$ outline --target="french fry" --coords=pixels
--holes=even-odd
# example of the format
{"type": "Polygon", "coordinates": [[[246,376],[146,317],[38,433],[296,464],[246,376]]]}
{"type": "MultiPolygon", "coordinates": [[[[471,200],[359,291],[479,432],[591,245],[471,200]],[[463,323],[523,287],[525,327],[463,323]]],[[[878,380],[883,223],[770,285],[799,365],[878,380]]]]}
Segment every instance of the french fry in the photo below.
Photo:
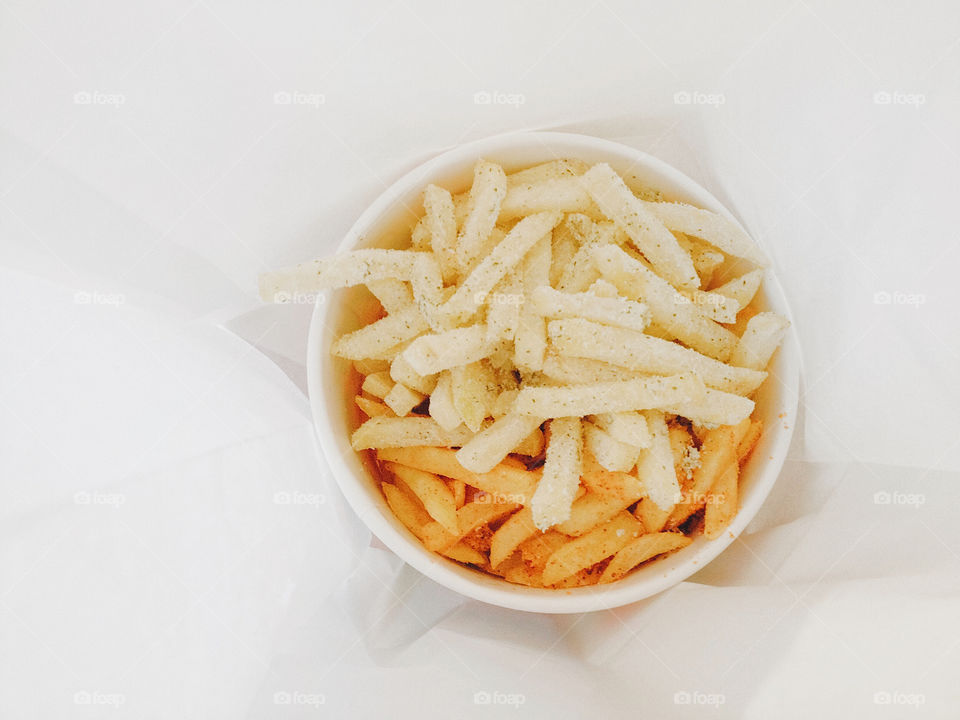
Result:
{"type": "Polygon", "coordinates": [[[353,360],[372,357],[400,343],[413,338],[428,330],[427,322],[416,307],[411,306],[393,315],[388,315],[362,328],[344,335],[335,341],[331,351],[335,355],[353,360]]]}
{"type": "Polygon", "coordinates": [[[545,180],[580,175],[590,168],[588,164],[578,159],[558,159],[539,164],[507,175],[507,184],[509,189],[522,184],[534,184],[545,180]]]}
{"type": "Polygon", "coordinates": [[[451,431],[462,424],[462,419],[454,404],[451,385],[452,381],[450,371],[444,371],[438,375],[437,383],[429,401],[429,414],[444,431],[451,431]]]}
{"type": "MultiPolygon", "coordinates": [[[[719,323],[732,323],[736,321],[737,314],[741,308],[740,303],[735,299],[722,294],[710,291],[695,290],[691,291],[680,291],[680,296],[684,297],[699,310],[704,317],[719,323]]],[[[676,302],[682,302],[680,297],[676,297],[676,302]]]]}
{"type": "MultiPolygon", "coordinates": [[[[649,373],[631,370],[598,360],[567,355],[548,354],[545,358],[542,373],[544,377],[554,382],[567,385],[624,381],[647,377],[649,373]]],[[[564,347],[569,349],[565,336],[560,340],[564,347]]],[[[548,338],[550,335],[550,328],[548,324],[548,338]]],[[[554,346],[558,340],[553,339],[554,346]]]]}
{"type": "Polygon", "coordinates": [[[455,504],[458,509],[465,504],[466,487],[466,483],[460,480],[448,480],[447,483],[453,493],[455,500],[455,504]]]}
{"type": "Polygon", "coordinates": [[[491,541],[490,556],[490,565],[495,568],[501,565],[506,559],[510,557],[520,544],[530,537],[540,532],[534,524],[530,506],[525,506],[509,517],[494,533],[491,541]]]}
{"type": "Polygon", "coordinates": [[[543,532],[537,531],[534,535],[526,539],[518,548],[520,556],[525,564],[538,575],[542,573],[550,557],[561,547],[570,541],[570,537],[554,529],[543,532]]]}
{"type": "Polygon", "coordinates": [[[722,215],[681,203],[643,202],[646,210],[672,231],[677,231],[700,239],[712,245],[728,255],[743,258],[757,265],[764,266],[768,262],[765,255],[756,244],[738,224],[722,215]]]}
{"type": "Polygon", "coordinates": [[[475,436],[457,452],[456,456],[461,465],[474,472],[481,473],[490,471],[539,427],[543,419],[526,415],[508,414],[498,420],[475,436]]]}
{"type": "Polygon", "coordinates": [[[767,366],[771,357],[782,342],[790,323],[783,317],[771,312],[764,312],[756,315],[747,322],[746,329],[735,348],[730,358],[730,363],[736,366],[759,370],[767,366]]]}
{"type": "Polygon", "coordinates": [[[474,435],[464,425],[450,431],[444,430],[431,417],[381,417],[369,418],[352,434],[351,443],[354,450],[359,450],[379,448],[427,446],[460,447],[474,435]]]}
{"type": "Polygon", "coordinates": [[[630,299],[641,300],[649,307],[652,321],[691,348],[722,362],[728,358],[737,340],[734,334],[708,318],[700,310],[666,281],[615,245],[597,245],[592,251],[595,264],[604,278],[616,286],[623,295],[630,299]]]}
{"type": "Polygon", "coordinates": [[[635,502],[641,497],[640,491],[633,495],[596,494],[588,492],[573,502],[570,515],[568,519],[556,525],[557,530],[571,536],[579,536],[598,526],[602,525],[635,502]]]}
{"type": "Polygon", "coordinates": [[[502,341],[513,341],[520,325],[521,307],[523,296],[521,279],[516,272],[511,272],[504,277],[494,290],[494,301],[489,303],[486,321],[487,329],[487,339],[492,343],[498,343],[502,341]]]}
{"type": "Polygon", "coordinates": [[[390,365],[389,361],[371,358],[364,358],[362,359],[354,360],[352,364],[354,368],[360,375],[365,376],[375,373],[389,370],[390,365]]]}
{"type": "Polygon", "coordinates": [[[652,500],[648,497],[644,497],[637,504],[633,512],[634,516],[643,524],[646,532],[651,533],[656,533],[662,531],[671,513],[671,509],[663,510],[652,500]]]}
{"type": "Polygon", "coordinates": [[[601,496],[610,496],[629,505],[644,493],[643,485],[636,475],[625,472],[611,471],[604,469],[588,451],[584,457],[584,466],[581,481],[588,492],[601,496]]]}
{"type": "Polygon", "coordinates": [[[437,521],[452,534],[459,534],[457,510],[454,494],[443,480],[434,474],[394,463],[386,463],[385,468],[408,487],[420,501],[432,519],[437,521]]]}
{"type": "Polygon", "coordinates": [[[574,176],[546,178],[536,182],[511,183],[501,210],[501,218],[518,218],[539,212],[554,211],[565,213],[586,213],[600,217],[600,212],[596,205],[580,184],[580,179],[574,176]]]}
{"type": "Polygon", "coordinates": [[[671,509],[681,498],[681,492],[674,468],[674,460],[667,426],[662,412],[654,411],[644,412],[651,438],[651,444],[640,456],[637,467],[638,476],[644,485],[646,496],[650,499],[662,510],[671,509]]]}
{"type": "Polygon", "coordinates": [[[425,395],[409,388],[400,383],[396,383],[391,389],[383,398],[384,403],[390,408],[396,416],[401,417],[407,416],[416,407],[423,402],[425,395]]]}
{"type": "Polygon", "coordinates": [[[585,446],[601,466],[608,471],[626,473],[635,467],[640,453],[640,449],[620,442],[594,424],[587,421],[583,423],[584,439],[585,446]]]}
{"type": "Polygon", "coordinates": [[[535,524],[541,531],[568,519],[576,491],[579,484],[582,466],[582,432],[581,423],[578,417],[560,417],[550,422],[550,439],[547,449],[543,473],[532,500],[532,511],[535,524]]]}
{"type": "Polygon", "coordinates": [[[367,286],[370,291],[378,300],[386,313],[394,314],[405,310],[413,304],[413,295],[409,284],[394,278],[385,278],[371,282],[367,286]]]}
{"type": "Polygon", "coordinates": [[[727,296],[737,301],[742,309],[751,303],[759,289],[762,282],[763,274],[763,269],[757,268],[715,288],[713,288],[711,292],[727,296]]]}
{"type": "Polygon", "coordinates": [[[681,248],[676,239],[658,218],[647,209],[648,205],[636,197],[617,174],[607,164],[597,164],[582,176],[582,180],[588,192],[606,216],[613,220],[626,231],[634,245],[646,256],[659,275],[678,288],[696,289],[700,282],[689,254],[681,248]]]}
{"type": "Polygon", "coordinates": [[[275,302],[286,294],[299,292],[308,293],[369,283],[386,278],[410,280],[413,273],[414,262],[421,253],[405,250],[363,249],[348,252],[272,272],[263,273],[259,279],[260,297],[267,302],[275,302]]]}
{"type": "Polygon", "coordinates": [[[393,513],[405,527],[421,540],[425,537],[424,527],[431,521],[430,515],[417,500],[390,483],[384,482],[381,487],[388,505],[393,513]]]}
{"type": "Polygon", "coordinates": [[[471,547],[464,542],[461,541],[441,552],[445,556],[462,563],[482,566],[486,564],[486,557],[479,551],[471,547]]]}
{"type": "Polygon", "coordinates": [[[579,223],[572,221],[573,215],[569,215],[553,230],[552,239],[552,255],[549,276],[551,286],[557,287],[565,269],[571,262],[583,240],[579,223]]]}
{"type": "Polygon", "coordinates": [[[596,425],[608,433],[615,439],[622,443],[642,449],[650,446],[651,438],[647,423],[643,414],[635,411],[630,412],[602,413],[590,416],[590,420],[596,425]]]}
{"type": "Polygon", "coordinates": [[[532,432],[517,445],[513,452],[515,454],[531,457],[537,457],[544,451],[546,443],[544,434],[538,427],[532,432]]]}
{"type": "Polygon", "coordinates": [[[667,412],[684,417],[699,425],[735,425],[751,415],[755,406],[754,401],[738,395],[707,388],[705,395],[698,401],[678,404],[664,408],[667,412]]]}
{"type": "Polygon", "coordinates": [[[488,236],[495,226],[506,191],[507,183],[505,173],[499,165],[481,160],[475,165],[473,185],[470,190],[470,208],[458,235],[456,256],[459,261],[461,271],[468,271],[480,255],[488,236]]]}
{"type": "Polygon", "coordinates": [[[748,430],[738,445],[737,452],[738,463],[742,466],[746,463],[759,441],[763,430],[763,423],[759,420],[752,421],[748,430]]]}
{"type": "Polygon", "coordinates": [[[712,539],[719,537],[728,526],[738,511],[738,490],[739,466],[737,462],[732,462],[711,487],[707,494],[704,516],[704,533],[707,538],[712,539]]]}
{"type": "Polygon", "coordinates": [[[412,467],[459,481],[499,498],[526,505],[533,495],[541,476],[541,472],[537,470],[532,471],[526,470],[523,466],[504,461],[486,473],[475,473],[464,468],[456,458],[454,450],[446,447],[406,447],[402,448],[385,448],[377,451],[377,457],[382,462],[388,461],[412,467]]]}
{"type": "Polygon", "coordinates": [[[415,371],[402,355],[399,355],[391,362],[389,371],[391,379],[397,383],[401,383],[409,388],[425,395],[429,395],[434,391],[437,381],[437,375],[421,375],[415,371]]]}
{"type": "Polygon", "coordinates": [[[651,377],[617,382],[595,383],[564,387],[526,387],[521,390],[514,405],[514,412],[524,414],[552,418],[580,417],[592,414],[661,408],[679,403],[698,401],[704,394],[704,385],[693,372],[666,377],[651,377]]]}
{"type": "Polygon", "coordinates": [[[746,434],[750,424],[748,419],[735,426],[723,426],[707,432],[700,450],[700,465],[694,470],[692,486],[683,493],[683,499],[674,508],[665,525],[666,529],[673,529],[681,525],[694,513],[705,505],[707,492],[731,464],[736,464],[736,451],[739,443],[746,434]]]}
{"type": "Polygon", "coordinates": [[[525,218],[516,224],[499,244],[490,253],[483,257],[461,284],[451,298],[441,307],[441,311],[448,316],[465,322],[476,313],[484,303],[487,296],[505,274],[517,265],[533,245],[553,229],[562,217],[559,213],[540,213],[525,218]]]}
{"type": "Polygon", "coordinates": [[[425,218],[421,217],[411,231],[411,249],[422,252],[432,252],[430,232],[427,228],[425,218]]]}
{"type": "Polygon", "coordinates": [[[675,551],[689,545],[693,541],[688,537],[676,532],[656,532],[641,535],[633,540],[617,552],[605,569],[600,579],[600,583],[608,583],[618,580],[638,565],[656,556],[675,551]]]}
{"type": "Polygon", "coordinates": [[[367,417],[390,416],[394,414],[387,406],[383,404],[362,396],[355,396],[355,403],[367,417]]]}
{"type": "Polygon", "coordinates": [[[680,371],[695,372],[708,387],[745,396],[757,388],[766,377],[766,372],[732,366],[675,343],[620,328],[609,327],[581,319],[552,320],[548,326],[548,337],[554,351],[560,354],[607,362],[633,371],[660,374],[671,374],[680,371]]]}
{"type": "Polygon", "coordinates": [[[696,271],[701,281],[701,287],[710,287],[715,273],[725,261],[725,256],[721,252],[702,242],[675,231],[672,233],[676,236],[680,246],[690,254],[696,271]]]}
{"type": "Polygon", "coordinates": [[[541,572],[530,568],[517,553],[501,565],[499,569],[494,571],[502,575],[508,582],[531,587],[542,587],[541,572]]]}
{"type": "Polygon", "coordinates": [[[453,199],[447,190],[431,184],[427,186],[424,193],[425,223],[430,235],[430,244],[440,267],[444,284],[457,280],[459,270],[457,228],[454,212],[453,199]]]}
{"type": "Polygon", "coordinates": [[[402,356],[413,370],[423,376],[434,374],[444,370],[468,364],[479,360],[489,355],[493,348],[493,344],[489,342],[486,336],[486,328],[483,323],[418,337],[403,351],[402,356]]]}
{"type": "Polygon", "coordinates": [[[547,562],[542,577],[544,585],[553,585],[560,581],[613,555],[634,539],[643,533],[643,527],[630,513],[623,511],[609,522],[592,530],[584,535],[568,542],[553,553],[547,562]]]}
{"type": "Polygon", "coordinates": [[[600,297],[586,292],[578,293],[559,292],[545,284],[534,289],[530,297],[532,310],[539,315],[553,319],[577,317],[642,332],[649,323],[650,317],[649,309],[643,303],[620,298],[600,297]]]}
{"type": "Polygon", "coordinates": [[[451,389],[454,406],[468,428],[474,432],[478,432],[496,400],[498,393],[495,378],[489,365],[479,361],[451,368],[451,389]]]}
{"type": "Polygon", "coordinates": [[[382,399],[392,390],[394,383],[387,371],[372,373],[367,375],[360,388],[365,392],[375,397],[382,399]]]}
{"type": "Polygon", "coordinates": [[[457,510],[457,518],[460,536],[462,537],[472,532],[481,526],[492,522],[519,509],[520,505],[512,502],[489,501],[485,499],[467,503],[457,510]]]}
{"type": "Polygon", "coordinates": [[[522,274],[524,296],[525,300],[521,309],[516,333],[514,339],[514,365],[523,372],[535,372],[541,370],[546,350],[546,323],[542,317],[532,309],[527,299],[535,289],[548,283],[552,250],[552,233],[549,233],[535,244],[523,261],[522,274]]]}

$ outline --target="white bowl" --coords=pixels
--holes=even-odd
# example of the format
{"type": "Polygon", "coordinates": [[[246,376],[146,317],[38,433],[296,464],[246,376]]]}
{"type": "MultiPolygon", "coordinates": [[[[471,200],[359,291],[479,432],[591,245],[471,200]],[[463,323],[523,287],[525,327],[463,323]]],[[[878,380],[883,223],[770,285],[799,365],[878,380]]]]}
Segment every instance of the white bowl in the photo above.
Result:
{"type": "MultiPolygon", "coordinates": [[[[616,583],[564,590],[528,588],[467,568],[425,549],[390,511],[374,479],[372,463],[351,449],[349,438],[359,419],[353,399],[356,388],[347,381],[349,363],[328,354],[332,341],[341,334],[359,327],[371,320],[368,297],[361,287],[327,293],[317,299],[308,340],[308,385],[314,423],[321,448],[346,499],[370,530],[402,559],[433,580],[468,597],[507,608],[544,613],[573,613],[618,607],[659,593],[699,571],[729,545],[756,513],[779,475],[791,439],[797,410],[800,360],[796,338],[791,331],[772,361],[770,376],[756,396],[758,417],[764,421],[764,436],[742,473],[741,509],[724,535],[712,541],[698,536],[690,546],[637,570],[616,583]]],[[[482,158],[501,163],[508,172],[557,158],[576,158],[590,163],[607,162],[629,182],[661,190],[667,199],[683,201],[733,217],[710,193],[680,172],[656,158],[629,147],[594,137],[563,133],[533,132],[496,136],[454,148],[431,159],[397,180],[362,214],[341,243],[339,251],[365,247],[400,247],[422,210],[421,192],[431,182],[458,192],[469,187],[475,160],[482,158]]],[[[767,271],[761,299],[766,308],[791,317],[780,283],[767,271]]]]}

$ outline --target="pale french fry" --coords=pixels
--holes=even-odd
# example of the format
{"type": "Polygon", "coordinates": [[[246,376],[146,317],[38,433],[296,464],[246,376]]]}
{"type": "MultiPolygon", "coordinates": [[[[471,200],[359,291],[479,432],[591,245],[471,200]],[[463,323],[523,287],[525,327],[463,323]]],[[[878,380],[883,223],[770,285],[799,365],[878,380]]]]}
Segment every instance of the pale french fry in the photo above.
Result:
{"type": "Polygon", "coordinates": [[[684,417],[699,425],[715,426],[724,425],[735,425],[751,415],[755,406],[754,401],[742,396],[713,389],[708,387],[704,396],[698,401],[673,405],[663,409],[667,412],[684,417]]]}
{"type": "Polygon", "coordinates": [[[526,415],[508,414],[498,420],[475,436],[457,452],[456,456],[459,462],[467,469],[479,473],[488,472],[519,446],[532,433],[538,429],[543,419],[526,415]]]}
{"type": "Polygon", "coordinates": [[[666,529],[673,529],[684,523],[690,516],[704,506],[707,493],[714,483],[731,464],[736,464],[736,453],[739,443],[746,434],[750,424],[749,419],[735,426],[724,426],[707,432],[700,450],[700,465],[694,470],[692,486],[683,492],[683,499],[673,509],[665,525],[666,529]]]}
{"type": "Polygon", "coordinates": [[[575,175],[562,177],[547,178],[534,182],[511,183],[501,209],[501,218],[515,218],[546,211],[557,211],[565,213],[585,213],[599,217],[600,211],[575,175]]]}
{"type": "Polygon", "coordinates": [[[522,466],[506,461],[502,462],[487,473],[478,474],[465,469],[456,458],[455,450],[445,447],[405,447],[379,449],[377,453],[378,460],[398,463],[460,481],[499,498],[526,505],[530,501],[541,476],[541,471],[528,471],[522,466]]]}
{"type": "Polygon", "coordinates": [[[742,309],[751,303],[759,289],[762,282],[763,274],[763,269],[757,268],[739,277],[735,278],[724,284],[712,289],[711,292],[727,296],[737,301],[742,309]]]}
{"type": "Polygon", "coordinates": [[[509,414],[516,399],[520,391],[515,388],[511,388],[501,391],[494,403],[491,413],[495,419],[499,419],[509,414]]]}
{"type": "Polygon", "coordinates": [[[577,159],[558,159],[530,167],[507,175],[508,189],[520,184],[531,184],[550,179],[580,175],[589,168],[589,164],[577,159]]]}
{"type": "Polygon", "coordinates": [[[354,450],[360,450],[376,448],[407,447],[415,446],[460,447],[474,435],[465,425],[449,431],[443,429],[430,417],[387,417],[383,416],[370,418],[353,433],[351,441],[354,450]]]}
{"type": "Polygon", "coordinates": [[[578,417],[560,417],[550,422],[550,436],[542,475],[531,503],[534,521],[539,530],[545,530],[552,526],[567,520],[570,516],[570,510],[579,483],[582,466],[582,432],[581,423],[578,417]]]}
{"type": "Polygon", "coordinates": [[[426,225],[425,217],[421,217],[411,231],[411,249],[422,252],[432,252],[430,233],[426,225]]]}
{"type": "Polygon", "coordinates": [[[681,203],[643,202],[647,211],[672,231],[676,231],[699,238],[727,254],[745,259],[757,265],[764,266],[768,262],[764,253],[737,223],[722,215],[681,203]]]}
{"type": "Polygon", "coordinates": [[[408,487],[418,498],[432,519],[438,522],[451,533],[459,534],[456,503],[453,493],[444,481],[434,474],[394,463],[386,463],[385,468],[408,487]]]}
{"type": "Polygon", "coordinates": [[[631,412],[603,413],[590,416],[591,421],[620,442],[641,449],[649,447],[651,438],[646,419],[641,412],[631,412]]]}
{"type": "Polygon", "coordinates": [[[664,377],[651,377],[618,382],[598,383],[564,387],[526,387],[521,390],[514,405],[514,412],[524,414],[552,418],[581,417],[592,414],[660,408],[686,402],[695,402],[704,396],[705,388],[699,378],[692,372],[679,375],[664,377]]]}
{"type": "Polygon", "coordinates": [[[291,293],[307,293],[362,284],[386,278],[410,280],[413,273],[414,262],[421,253],[405,250],[364,249],[343,253],[327,258],[315,260],[292,267],[261,274],[259,278],[260,298],[267,302],[280,302],[291,293]]]}
{"type": "Polygon", "coordinates": [[[690,254],[696,271],[701,281],[701,287],[709,288],[715,273],[725,261],[725,256],[721,252],[702,242],[688,237],[681,232],[673,232],[682,248],[690,254]]]}
{"type": "Polygon", "coordinates": [[[343,335],[334,342],[331,352],[335,355],[353,360],[372,357],[407,340],[414,338],[429,329],[427,323],[416,307],[411,306],[395,314],[384,317],[355,331],[343,335]]]}
{"type": "Polygon", "coordinates": [[[378,300],[386,313],[391,314],[399,313],[412,305],[414,301],[412,292],[409,284],[394,278],[385,278],[368,283],[367,287],[378,300]]]}
{"type": "MultiPolygon", "coordinates": [[[[740,303],[731,297],[710,291],[696,290],[692,291],[681,291],[680,295],[688,300],[691,304],[695,305],[702,314],[709,319],[719,323],[732,323],[736,321],[737,314],[741,308],[740,303]]],[[[680,297],[676,297],[676,302],[682,302],[680,297]]]]}
{"type": "Polygon", "coordinates": [[[530,297],[532,310],[542,316],[554,319],[578,317],[609,325],[622,327],[642,332],[649,323],[650,317],[649,310],[643,303],[629,300],[601,297],[588,293],[570,293],[560,292],[546,285],[542,285],[533,291],[530,297]]]}
{"type": "Polygon", "coordinates": [[[450,316],[464,322],[477,312],[485,301],[487,296],[505,274],[517,265],[534,244],[552,230],[562,217],[559,213],[540,213],[525,218],[516,224],[499,244],[490,253],[483,257],[461,284],[451,298],[441,307],[441,311],[450,316]]]}
{"type": "Polygon", "coordinates": [[[444,370],[475,362],[489,355],[494,346],[487,338],[486,325],[478,324],[437,333],[418,336],[401,354],[412,369],[423,376],[434,374],[444,370]]]}
{"type": "Polygon", "coordinates": [[[679,533],[670,532],[662,533],[658,532],[639,536],[617,552],[605,569],[600,579],[600,583],[609,583],[621,578],[636,566],[658,555],[675,551],[689,545],[693,541],[688,537],[679,533]]]}
{"type": "Polygon", "coordinates": [[[552,233],[548,233],[532,247],[523,261],[522,272],[523,288],[525,300],[521,309],[517,331],[514,338],[514,364],[523,372],[535,372],[541,370],[546,350],[546,321],[530,307],[529,298],[536,288],[545,285],[549,282],[549,275],[552,252],[552,233]]]}
{"type": "Polygon", "coordinates": [[[551,286],[557,287],[565,269],[569,265],[583,240],[579,225],[571,221],[572,216],[568,215],[553,231],[552,240],[552,256],[549,277],[551,286]]]}
{"type": "Polygon", "coordinates": [[[582,319],[552,320],[548,326],[548,337],[554,350],[560,354],[602,361],[640,372],[662,374],[688,371],[696,373],[708,387],[741,395],[748,394],[757,388],[767,376],[765,372],[732,366],[672,342],[624,329],[608,327],[582,319]]]}
{"type": "Polygon", "coordinates": [[[634,468],[640,454],[640,449],[620,442],[595,425],[589,422],[583,422],[584,446],[596,459],[600,466],[609,471],[627,472],[634,468]]]}
{"type": "Polygon", "coordinates": [[[362,396],[355,396],[355,403],[367,417],[389,416],[394,415],[390,408],[383,404],[362,396]]]}
{"type": "Polygon", "coordinates": [[[693,437],[686,427],[681,425],[672,425],[668,427],[670,445],[672,454],[674,471],[682,488],[689,485],[692,480],[693,472],[699,464],[699,449],[694,445],[693,437]]]}
{"type": "Polygon", "coordinates": [[[365,392],[375,397],[382,399],[392,390],[394,384],[387,371],[382,372],[378,372],[367,375],[362,384],[361,389],[365,392]]]}
{"type": "MultiPolygon", "coordinates": [[[[623,381],[647,377],[649,373],[631,370],[598,360],[564,355],[557,355],[548,353],[545,359],[542,373],[544,377],[561,384],[569,385],[623,381]]],[[[548,324],[548,338],[550,332],[548,324]]]]}
{"type": "Polygon", "coordinates": [[[598,245],[593,250],[593,259],[604,278],[616,286],[623,295],[630,299],[641,300],[649,307],[652,321],[691,348],[704,354],[722,361],[728,358],[737,340],[734,334],[708,318],[695,306],[663,279],[615,245],[598,245]]]}
{"type": "Polygon", "coordinates": [[[737,512],[739,503],[738,492],[739,466],[737,462],[730,464],[709,490],[707,495],[704,516],[704,533],[707,538],[712,539],[719,537],[728,526],[737,512]]]}
{"type": "Polygon", "coordinates": [[[621,297],[615,286],[601,278],[599,278],[593,282],[588,289],[587,292],[598,297],[607,298],[617,298],[625,300],[627,299],[621,297]]]}
{"type": "Polygon", "coordinates": [[[647,204],[636,197],[617,174],[607,164],[597,164],[582,176],[582,180],[588,192],[606,216],[613,220],[626,231],[634,245],[646,256],[658,274],[677,287],[693,289],[698,288],[700,282],[689,254],[681,248],[676,239],[662,222],[647,209],[647,204]]]}
{"type": "Polygon", "coordinates": [[[573,256],[563,271],[556,285],[557,290],[567,293],[581,292],[587,289],[600,275],[592,259],[592,248],[597,245],[612,242],[615,236],[614,232],[605,227],[601,230],[598,225],[591,223],[586,232],[586,237],[573,256]]]}
{"type": "Polygon", "coordinates": [[[494,290],[492,298],[488,299],[488,309],[486,321],[487,329],[487,339],[492,343],[498,343],[502,341],[513,341],[520,324],[521,307],[524,297],[521,279],[516,272],[511,272],[500,281],[494,290]]]}
{"type": "Polygon", "coordinates": [[[607,523],[583,535],[568,542],[553,553],[547,562],[543,572],[543,585],[552,585],[613,555],[634,539],[643,533],[643,527],[630,513],[623,511],[607,523]]]}
{"type": "Polygon", "coordinates": [[[451,385],[452,381],[450,371],[444,371],[437,376],[438,380],[433,392],[430,396],[429,405],[429,414],[444,431],[451,431],[462,424],[462,419],[454,404],[451,385]]]}
{"type": "Polygon", "coordinates": [[[573,502],[570,517],[566,520],[556,525],[556,529],[568,535],[575,536],[581,535],[596,527],[605,523],[639,499],[641,495],[639,491],[635,496],[627,495],[597,494],[588,492],[573,502]]]}
{"type": "Polygon", "coordinates": [[[446,284],[457,279],[459,272],[457,228],[454,212],[453,199],[447,190],[431,184],[427,186],[424,193],[425,223],[430,235],[430,243],[435,257],[440,267],[443,280],[446,284]]]}
{"type": "Polygon", "coordinates": [[[400,383],[396,383],[391,389],[383,398],[384,403],[391,409],[396,416],[401,417],[409,415],[412,410],[423,402],[425,395],[409,388],[400,383]]]}
{"type": "Polygon", "coordinates": [[[525,506],[509,517],[494,533],[491,541],[490,556],[490,565],[495,568],[502,564],[525,540],[539,532],[534,524],[530,506],[525,506]]]}
{"type": "Polygon", "coordinates": [[[401,353],[391,362],[389,371],[391,379],[398,383],[402,383],[409,388],[425,395],[429,395],[434,391],[437,381],[437,375],[431,375],[425,376],[419,374],[411,367],[401,353]]]}
{"type": "Polygon", "coordinates": [[[470,190],[470,208],[458,235],[456,258],[459,262],[461,271],[468,271],[480,255],[487,239],[496,224],[502,203],[506,194],[507,185],[505,173],[499,165],[481,160],[475,165],[473,185],[470,190]]]}
{"type": "Polygon", "coordinates": [[[789,320],[772,312],[761,312],[750,319],[744,332],[730,358],[730,364],[737,366],[760,370],[766,367],[775,351],[782,341],[789,326],[789,320]]]}
{"type": "Polygon", "coordinates": [[[454,406],[467,427],[474,432],[478,432],[496,401],[498,390],[493,372],[488,364],[478,361],[451,368],[451,390],[454,406]]]}
{"type": "Polygon", "coordinates": [[[644,486],[646,495],[662,510],[667,510],[675,506],[681,499],[681,492],[674,468],[674,461],[669,436],[663,413],[658,411],[648,411],[644,413],[651,438],[651,444],[640,456],[637,466],[637,474],[644,486]]]}
{"type": "Polygon", "coordinates": [[[380,485],[388,505],[393,513],[405,527],[421,540],[425,538],[424,527],[431,522],[431,517],[417,499],[394,485],[385,482],[380,485]]]}

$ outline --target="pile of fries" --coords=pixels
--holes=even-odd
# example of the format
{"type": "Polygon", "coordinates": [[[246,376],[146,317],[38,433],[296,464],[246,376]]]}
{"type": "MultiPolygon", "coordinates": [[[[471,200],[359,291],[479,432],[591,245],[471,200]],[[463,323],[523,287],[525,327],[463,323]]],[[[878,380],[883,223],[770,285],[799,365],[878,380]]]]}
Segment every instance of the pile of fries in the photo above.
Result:
{"type": "Polygon", "coordinates": [[[351,436],[356,452],[374,452],[384,498],[395,515],[429,550],[515,583],[538,587],[565,588],[616,581],[649,560],[685,547],[697,533],[718,538],[738,512],[739,472],[762,434],[751,397],[767,376],[765,369],[789,325],[777,314],[757,311],[754,301],[762,281],[764,255],[738,225],[723,216],[685,204],[665,202],[652,189],[635,192],[607,165],[560,159],[507,175],[498,164],[479,160],[470,189],[458,195],[431,184],[423,192],[424,213],[411,232],[409,250],[363,249],[261,276],[264,300],[286,294],[365,284],[381,306],[379,319],[334,341],[332,354],[350,360],[361,379],[355,402],[365,419],[351,436]]]}

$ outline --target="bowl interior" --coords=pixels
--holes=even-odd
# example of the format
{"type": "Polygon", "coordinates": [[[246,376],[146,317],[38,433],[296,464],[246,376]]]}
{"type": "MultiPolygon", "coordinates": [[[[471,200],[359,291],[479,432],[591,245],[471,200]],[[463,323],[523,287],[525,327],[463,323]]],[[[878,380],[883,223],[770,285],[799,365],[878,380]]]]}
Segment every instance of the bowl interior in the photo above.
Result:
{"type": "MultiPolygon", "coordinates": [[[[354,401],[358,383],[348,362],[328,355],[332,340],[369,322],[377,304],[363,287],[330,292],[318,298],[308,340],[308,378],[310,399],[318,440],[336,479],[347,500],[375,535],[409,564],[441,584],[470,597],[509,608],[540,612],[580,612],[620,606],[653,595],[695,573],[728,546],[756,513],[780,472],[794,426],[799,378],[799,352],[794,334],[790,332],[770,364],[770,376],[756,395],[756,416],[764,421],[764,435],[741,475],[741,508],[725,535],[712,541],[698,536],[689,547],[643,567],[614,584],[565,590],[525,588],[468,568],[428,551],[391,513],[376,483],[372,459],[353,451],[348,439],[360,420],[354,401]]],[[[500,163],[509,172],[557,158],[577,158],[589,163],[608,162],[632,187],[660,189],[666,199],[683,201],[733,217],[711,194],[671,166],[631,148],[592,137],[559,133],[522,133],[485,139],[441,154],[399,179],[364,213],[344,239],[339,250],[372,247],[399,247],[407,245],[410,229],[422,213],[421,192],[431,182],[456,192],[469,188],[474,162],[481,157],[500,163]]],[[[761,307],[791,317],[779,282],[768,269],[760,298],[761,307]]]]}

